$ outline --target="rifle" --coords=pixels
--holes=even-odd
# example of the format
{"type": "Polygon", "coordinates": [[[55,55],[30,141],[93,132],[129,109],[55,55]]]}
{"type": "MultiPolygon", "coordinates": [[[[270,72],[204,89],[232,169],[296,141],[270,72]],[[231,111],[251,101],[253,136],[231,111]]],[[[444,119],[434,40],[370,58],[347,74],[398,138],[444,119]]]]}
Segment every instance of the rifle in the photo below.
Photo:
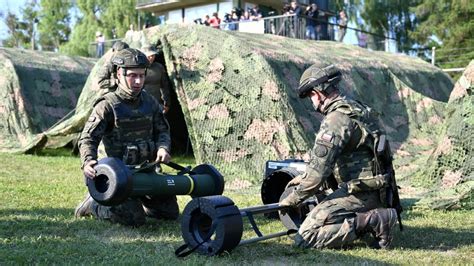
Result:
{"type": "Polygon", "coordinates": [[[393,166],[393,159],[390,146],[388,141],[385,135],[379,135],[378,142],[376,146],[376,150],[375,154],[376,162],[379,171],[385,169],[385,173],[388,177],[388,187],[386,188],[385,199],[388,207],[395,209],[397,213],[397,217],[399,224],[400,231],[403,231],[403,226],[401,218],[401,214],[403,210],[400,199],[398,190],[399,188],[396,182],[395,173],[393,166]],[[379,164],[382,163],[382,165],[379,164]]]}

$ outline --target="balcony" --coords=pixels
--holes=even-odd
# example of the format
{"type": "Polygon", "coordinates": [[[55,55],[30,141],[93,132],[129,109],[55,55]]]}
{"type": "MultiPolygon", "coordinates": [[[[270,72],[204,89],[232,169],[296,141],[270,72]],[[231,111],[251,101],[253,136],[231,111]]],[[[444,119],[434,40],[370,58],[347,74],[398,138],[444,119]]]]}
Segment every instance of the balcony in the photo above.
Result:
{"type": "Polygon", "coordinates": [[[137,0],[136,9],[140,11],[151,12],[157,14],[163,13],[169,11],[198,5],[203,4],[215,3],[220,1],[198,0],[143,0],[137,0]]]}

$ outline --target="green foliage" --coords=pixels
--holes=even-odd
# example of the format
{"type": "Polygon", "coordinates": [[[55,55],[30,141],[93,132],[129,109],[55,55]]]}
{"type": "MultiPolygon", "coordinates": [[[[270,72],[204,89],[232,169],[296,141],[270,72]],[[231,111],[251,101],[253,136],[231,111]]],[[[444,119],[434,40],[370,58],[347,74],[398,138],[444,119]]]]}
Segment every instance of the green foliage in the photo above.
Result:
{"type": "Polygon", "coordinates": [[[40,35],[40,43],[43,49],[53,51],[59,49],[60,45],[68,41],[71,30],[70,27],[70,16],[69,11],[72,6],[72,2],[68,0],[43,0],[39,3],[41,8],[39,12],[40,21],[38,27],[40,35]]]}
{"type": "MultiPolygon", "coordinates": [[[[394,34],[398,46],[400,50],[405,52],[409,50],[413,44],[408,35],[408,31],[413,29],[414,26],[412,22],[410,10],[413,1],[407,0],[394,1],[388,0],[381,1],[375,0],[365,0],[361,12],[361,16],[367,24],[371,31],[383,36],[390,36],[390,33],[394,34]]],[[[379,48],[378,50],[384,46],[384,38],[374,37],[376,42],[373,42],[374,48],[379,48]]]]}
{"type": "MultiPolygon", "coordinates": [[[[100,30],[107,40],[114,38],[123,38],[130,27],[138,17],[138,12],[135,8],[136,4],[136,0],[76,0],[76,6],[78,15],[77,22],[72,31],[71,38],[69,42],[61,46],[61,51],[71,55],[75,55],[88,56],[89,45],[95,41],[95,33],[100,30]]],[[[154,17],[150,14],[140,14],[143,20],[155,23],[154,17]]]]}
{"type": "Polygon", "coordinates": [[[419,1],[418,5],[412,9],[416,17],[418,25],[416,29],[410,32],[410,37],[421,45],[429,47],[434,46],[438,47],[436,58],[439,64],[442,68],[457,67],[465,67],[474,57],[474,2],[466,0],[451,1],[449,0],[426,0],[424,1],[419,1]]]}
{"type": "MultiPolygon", "coordinates": [[[[94,41],[96,31],[101,29],[101,24],[99,14],[103,11],[106,1],[100,0],[101,1],[91,0],[76,0],[76,6],[78,14],[76,25],[74,27],[69,41],[60,47],[60,50],[70,55],[74,55],[87,56],[89,43],[94,41]]],[[[107,32],[104,32],[106,37],[107,39],[107,32]]]]}
{"type": "Polygon", "coordinates": [[[21,22],[17,16],[9,11],[5,16],[4,14],[4,19],[3,23],[7,26],[7,31],[9,36],[3,41],[3,46],[7,47],[11,47],[20,48],[28,46],[29,39],[27,33],[25,32],[26,24],[21,22]]]}
{"type": "Polygon", "coordinates": [[[21,9],[21,11],[23,18],[24,31],[27,38],[29,38],[29,45],[32,50],[36,50],[36,38],[35,25],[38,21],[37,16],[38,16],[37,3],[36,1],[32,1],[28,3],[27,3],[25,7],[21,9]]]}
{"type": "MultiPolygon", "coordinates": [[[[206,265],[210,264],[223,265],[323,264],[364,265],[384,264],[437,265],[463,265],[472,264],[472,255],[474,251],[474,217],[471,211],[430,211],[411,208],[407,205],[418,199],[403,199],[402,203],[408,208],[403,214],[405,229],[402,233],[395,231],[394,249],[385,251],[369,249],[365,243],[359,240],[351,249],[302,250],[292,247],[291,237],[283,237],[238,247],[230,253],[211,258],[193,254],[183,259],[179,259],[174,256],[174,250],[183,243],[179,222],[149,219],[144,226],[137,228],[126,227],[88,218],[74,219],[73,210],[83,197],[85,191],[79,166],[79,158],[50,152],[47,155],[40,156],[0,154],[0,197],[3,201],[0,205],[0,265],[23,264],[97,264],[125,265],[148,264],[153,265],[172,264],[206,265]]],[[[239,208],[261,205],[258,186],[243,190],[226,190],[225,195],[231,198],[239,208]]],[[[284,230],[282,224],[277,220],[268,220],[257,214],[255,220],[263,234],[268,234],[284,230]]],[[[248,221],[244,220],[244,240],[255,236],[248,221]]],[[[177,196],[181,211],[191,197],[177,196]]],[[[191,158],[174,158],[180,164],[194,163],[191,158]]]]}

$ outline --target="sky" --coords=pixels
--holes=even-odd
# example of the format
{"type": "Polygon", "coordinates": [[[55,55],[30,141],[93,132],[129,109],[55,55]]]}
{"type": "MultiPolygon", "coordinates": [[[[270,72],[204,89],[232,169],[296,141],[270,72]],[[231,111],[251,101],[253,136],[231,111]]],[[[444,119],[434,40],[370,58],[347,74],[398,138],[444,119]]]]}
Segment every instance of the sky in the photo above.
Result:
{"type": "MultiPolygon", "coordinates": [[[[20,13],[20,8],[24,6],[27,1],[28,0],[0,0],[0,12],[4,14],[5,15],[10,11],[17,15],[17,16],[21,16],[20,13]]],[[[7,36],[8,29],[3,20],[2,18],[0,21],[0,39],[5,39],[7,36]]]]}

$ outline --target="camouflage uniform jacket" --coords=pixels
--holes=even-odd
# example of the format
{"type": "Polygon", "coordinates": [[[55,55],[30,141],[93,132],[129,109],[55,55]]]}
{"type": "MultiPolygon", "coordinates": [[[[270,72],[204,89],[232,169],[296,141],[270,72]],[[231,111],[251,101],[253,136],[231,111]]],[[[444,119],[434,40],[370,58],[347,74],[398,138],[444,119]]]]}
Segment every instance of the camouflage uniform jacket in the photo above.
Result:
{"type": "Polygon", "coordinates": [[[99,71],[97,75],[98,82],[100,90],[110,91],[114,91],[117,87],[117,79],[115,76],[114,70],[114,66],[111,61],[112,60],[108,60],[102,67],[99,71]]]}
{"type": "Polygon", "coordinates": [[[170,151],[170,142],[169,126],[167,121],[163,114],[163,110],[154,97],[150,96],[144,89],[136,100],[129,100],[119,87],[115,92],[111,92],[103,96],[95,103],[93,111],[85,125],[79,141],[79,148],[83,165],[86,161],[98,159],[98,147],[100,143],[104,148],[104,152],[103,156],[116,157],[124,160],[125,164],[137,164],[147,160],[154,160],[156,156],[156,152],[160,147],[170,151]],[[129,158],[130,147],[134,149],[138,153],[133,155],[135,158],[129,158]]]}
{"type": "Polygon", "coordinates": [[[162,101],[164,105],[170,105],[170,84],[167,75],[166,71],[163,65],[157,62],[153,62],[148,68],[145,82],[144,86],[150,94],[154,96],[157,100],[162,101]]]}
{"type": "Polygon", "coordinates": [[[382,132],[382,128],[374,112],[368,107],[358,102],[343,97],[339,97],[327,105],[324,112],[325,118],[322,122],[320,129],[316,137],[315,144],[311,152],[311,158],[306,171],[300,184],[295,191],[297,198],[301,201],[313,195],[328,179],[333,174],[338,184],[349,181],[349,180],[374,176],[375,172],[374,168],[374,141],[372,135],[375,132],[382,132]]]}

